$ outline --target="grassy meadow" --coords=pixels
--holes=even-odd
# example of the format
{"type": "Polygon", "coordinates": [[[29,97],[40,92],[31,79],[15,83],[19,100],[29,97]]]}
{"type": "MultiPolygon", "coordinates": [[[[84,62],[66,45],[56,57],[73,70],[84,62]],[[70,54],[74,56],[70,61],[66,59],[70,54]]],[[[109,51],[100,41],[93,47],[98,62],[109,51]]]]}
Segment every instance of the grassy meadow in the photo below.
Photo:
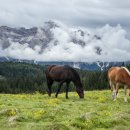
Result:
{"type": "Polygon", "coordinates": [[[110,90],[105,90],[101,91],[86,91],[85,94],[85,99],[79,99],[79,98],[76,92],[70,92],[69,95],[69,99],[65,99],[65,93],[59,94],[57,99],[53,93],[52,97],[50,97],[49,98],[47,94],[43,95],[39,93],[31,94],[0,94],[0,130],[78,130],[82,129],[89,130],[129,130],[130,128],[130,96],[127,103],[124,102],[124,95],[123,90],[120,90],[119,93],[117,101],[112,101],[111,92],[110,90]]]}

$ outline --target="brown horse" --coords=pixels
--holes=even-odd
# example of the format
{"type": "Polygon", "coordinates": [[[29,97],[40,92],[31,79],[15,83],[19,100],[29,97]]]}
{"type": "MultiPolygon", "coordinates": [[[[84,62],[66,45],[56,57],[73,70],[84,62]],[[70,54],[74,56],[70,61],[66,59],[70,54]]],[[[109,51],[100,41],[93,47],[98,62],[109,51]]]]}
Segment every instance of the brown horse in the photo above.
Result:
{"type": "MultiPolygon", "coordinates": [[[[124,86],[125,96],[124,100],[125,100],[126,103],[127,101],[127,88],[129,88],[130,91],[130,75],[130,74],[129,70],[125,67],[113,67],[109,69],[108,72],[108,78],[111,89],[113,93],[112,95],[114,102],[116,99],[116,98],[118,91],[119,87],[124,86]]],[[[129,90],[129,95],[130,97],[130,92],[129,90]]]]}
{"type": "Polygon", "coordinates": [[[82,85],[79,75],[76,70],[71,67],[67,66],[63,66],[51,65],[52,66],[48,66],[45,72],[47,81],[48,91],[49,89],[48,93],[50,97],[51,95],[51,87],[54,81],[59,82],[59,84],[57,92],[55,96],[57,97],[59,92],[60,92],[61,86],[64,84],[62,83],[66,83],[67,87],[66,88],[66,98],[68,98],[68,91],[70,82],[72,81],[76,87],[76,90],[80,98],[84,98],[83,86],[82,85]]]}

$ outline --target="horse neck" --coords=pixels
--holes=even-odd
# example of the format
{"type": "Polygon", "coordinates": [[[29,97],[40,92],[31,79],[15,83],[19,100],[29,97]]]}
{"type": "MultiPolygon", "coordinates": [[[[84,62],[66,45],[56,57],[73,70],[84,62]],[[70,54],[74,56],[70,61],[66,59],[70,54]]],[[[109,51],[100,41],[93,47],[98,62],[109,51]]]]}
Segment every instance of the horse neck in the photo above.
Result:
{"type": "Polygon", "coordinates": [[[73,82],[77,89],[78,88],[82,88],[82,85],[80,80],[77,80],[73,81],[73,82]]]}

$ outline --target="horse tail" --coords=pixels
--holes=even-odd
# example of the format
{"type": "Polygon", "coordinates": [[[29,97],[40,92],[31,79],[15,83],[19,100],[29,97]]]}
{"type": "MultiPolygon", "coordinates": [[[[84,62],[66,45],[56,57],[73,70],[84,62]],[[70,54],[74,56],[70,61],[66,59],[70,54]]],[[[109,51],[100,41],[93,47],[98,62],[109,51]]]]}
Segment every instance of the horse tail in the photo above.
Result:
{"type": "Polygon", "coordinates": [[[55,66],[57,65],[50,65],[52,66],[48,66],[45,70],[45,72],[47,84],[48,88],[49,86],[49,85],[51,82],[50,83],[51,79],[49,76],[49,73],[51,69],[55,66]]]}
{"type": "Polygon", "coordinates": [[[48,74],[53,67],[57,65],[50,65],[52,66],[48,66],[45,71],[45,74],[48,75],[48,74]]]}
{"type": "Polygon", "coordinates": [[[108,89],[111,88],[111,80],[109,78],[109,74],[111,70],[112,67],[108,69],[107,74],[107,79],[108,83],[107,81],[107,87],[108,89]]]}

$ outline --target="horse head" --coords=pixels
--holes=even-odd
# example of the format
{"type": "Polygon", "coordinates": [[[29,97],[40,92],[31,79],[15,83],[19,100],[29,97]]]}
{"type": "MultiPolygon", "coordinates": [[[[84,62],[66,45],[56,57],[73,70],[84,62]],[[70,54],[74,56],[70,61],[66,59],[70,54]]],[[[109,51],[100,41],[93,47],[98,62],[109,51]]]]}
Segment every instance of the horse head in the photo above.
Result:
{"type": "Polygon", "coordinates": [[[80,83],[81,84],[76,86],[76,90],[80,98],[84,98],[84,90],[82,84],[80,83]]]}

